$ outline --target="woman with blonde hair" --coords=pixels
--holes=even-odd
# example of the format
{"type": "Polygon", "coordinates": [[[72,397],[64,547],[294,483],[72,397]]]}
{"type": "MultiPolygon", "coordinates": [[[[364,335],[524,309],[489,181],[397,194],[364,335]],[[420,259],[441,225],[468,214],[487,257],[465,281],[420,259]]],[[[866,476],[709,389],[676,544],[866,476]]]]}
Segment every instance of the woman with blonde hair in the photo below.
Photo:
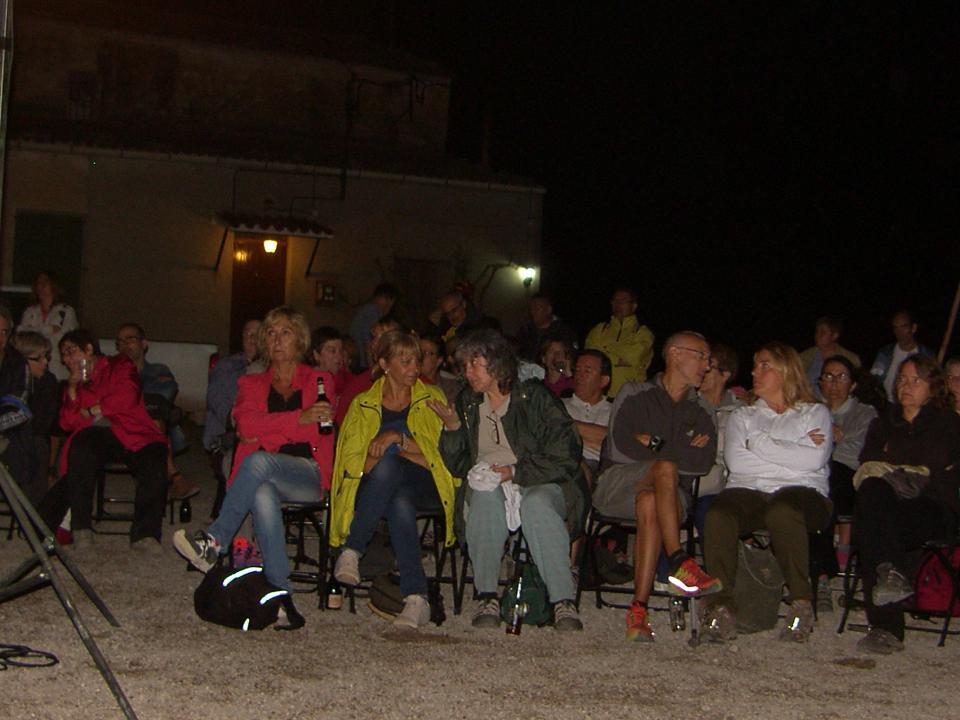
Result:
{"type": "MultiPolygon", "coordinates": [[[[174,534],[174,547],[195,567],[205,572],[215,565],[220,554],[225,554],[235,534],[248,513],[252,515],[257,541],[263,556],[264,575],[271,584],[290,593],[289,569],[281,508],[282,502],[317,502],[330,483],[333,454],[333,434],[319,434],[318,422],[331,422],[334,410],[329,402],[318,400],[318,380],[323,380],[327,396],[336,396],[332,375],[305,364],[304,357],[310,347],[310,332],[302,314],[290,307],[282,306],[269,311],[261,324],[258,335],[259,355],[270,363],[265,372],[240,376],[233,414],[238,435],[233,465],[226,495],[217,518],[206,530],[198,530],[191,536],[181,529],[174,534]]],[[[283,599],[289,629],[301,627],[304,623],[288,593],[283,599]]]]}
{"type": "Polygon", "coordinates": [[[705,561],[708,572],[722,581],[723,590],[709,597],[704,611],[704,632],[709,639],[722,642],[736,636],[735,585],[738,553],[737,542],[743,537],[763,528],[770,532],[772,549],[783,573],[792,601],[780,639],[805,642],[813,628],[813,590],[809,578],[809,533],[826,528],[833,508],[828,496],[829,463],[833,446],[830,410],[816,400],[796,350],[782,342],[770,342],[754,353],[753,402],[733,411],[726,426],[724,458],[729,471],[728,482],[707,513],[705,531],[705,561]]]}
{"type": "Polygon", "coordinates": [[[416,517],[418,511],[444,510],[447,546],[453,543],[453,517],[455,481],[440,457],[439,444],[443,423],[430,407],[434,402],[447,407],[443,391],[420,380],[422,351],[415,336],[395,329],[379,337],[372,386],[354,398],[345,417],[338,440],[331,498],[332,519],[330,544],[335,547],[344,546],[333,572],[337,580],[352,587],[360,582],[359,560],[366,550],[381,519],[387,520],[393,550],[398,564],[404,607],[393,623],[415,629],[430,621],[426,578],[423,571],[416,517]]]}

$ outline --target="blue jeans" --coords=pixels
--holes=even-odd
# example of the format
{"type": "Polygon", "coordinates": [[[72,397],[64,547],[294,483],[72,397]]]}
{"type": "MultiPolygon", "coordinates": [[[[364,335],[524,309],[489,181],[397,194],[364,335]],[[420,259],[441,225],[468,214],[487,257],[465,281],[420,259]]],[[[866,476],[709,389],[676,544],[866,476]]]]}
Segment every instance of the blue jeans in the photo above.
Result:
{"type": "MultiPolygon", "coordinates": [[[[381,518],[387,519],[394,555],[399,569],[401,593],[404,597],[415,594],[427,594],[427,582],[422,566],[419,535],[416,520],[417,512],[441,509],[440,501],[432,475],[426,468],[394,454],[383,456],[371,470],[363,475],[355,500],[354,515],[345,546],[363,555],[376,530],[381,518]]],[[[443,538],[435,538],[435,542],[442,542],[443,538]]]]}
{"type": "Polygon", "coordinates": [[[262,451],[258,451],[248,456],[241,465],[224,499],[218,518],[206,531],[220,543],[223,553],[249,512],[252,516],[257,542],[263,557],[265,578],[273,585],[290,591],[288,578],[289,568],[281,509],[281,502],[318,502],[322,496],[318,465],[312,460],[262,451]]]}

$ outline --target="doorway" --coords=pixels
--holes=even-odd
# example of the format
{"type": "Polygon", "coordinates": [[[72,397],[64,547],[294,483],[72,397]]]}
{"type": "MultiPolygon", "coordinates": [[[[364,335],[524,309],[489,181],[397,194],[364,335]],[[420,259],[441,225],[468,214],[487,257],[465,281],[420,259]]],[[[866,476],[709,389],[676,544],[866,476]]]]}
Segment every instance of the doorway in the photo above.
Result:
{"type": "Polygon", "coordinates": [[[241,334],[244,323],[251,319],[262,319],[269,310],[285,303],[286,256],[287,238],[276,238],[277,245],[274,252],[268,253],[264,248],[265,236],[234,237],[233,274],[231,301],[230,353],[241,351],[241,334]]]}

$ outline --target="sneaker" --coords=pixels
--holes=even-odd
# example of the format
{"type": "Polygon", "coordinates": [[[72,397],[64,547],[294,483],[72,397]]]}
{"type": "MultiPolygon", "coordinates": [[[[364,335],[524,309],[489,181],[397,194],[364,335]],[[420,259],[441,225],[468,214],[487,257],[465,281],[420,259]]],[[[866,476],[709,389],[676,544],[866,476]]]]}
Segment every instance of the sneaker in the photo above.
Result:
{"type": "Polygon", "coordinates": [[[196,485],[185,479],[178,470],[169,477],[170,485],[169,494],[171,499],[179,501],[188,499],[194,497],[200,493],[200,488],[196,485]]]}
{"type": "Polygon", "coordinates": [[[648,619],[649,609],[634,601],[628,609],[626,617],[626,638],[628,641],[651,642],[655,640],[655,635],[649,623],[648,619]]]}
{"type": "Polygon", "coordinates": [[[722,590],[722,583],[717,579],[709,575],[691,558],[687,557],[677,568],[672,571],[668,577],[671,593],[687,597],[697,597],[711,594],[722,590]]]}
{"type": "Polygon", "coordinates": [[[334,575],[337,581],[348,586],[356,586],[360,584],[361,580],[359,569],[359,564],[360,556],[358,552],[349,548],[345,548],[341,553],[337,560],[334,571],[334,575]]]}
{"type": "Polygon", "coordinates": [[[501,618],[499,602],[496,597],[488,597],[480,600],[471,622],[472,626],[478,628],[494,628],[499,627],[501,618]]]}
{"type": "Polygon", "coordinates": [[[874,606],[883,606],[899,602],[914,594],[914,590],[903,575],[892,563],[886,562],[877,565],[877,580],[872,592],[872,598],[874,606]]]}
{"type": "Polygon", "coordinates": [[[811,601],[807,599],[796,599],[792,603],[785,619],[785,625],[781,630],[780,639],[785,641],[806,642],[813,631],[814,625],[813,607],[811,601]]]}
{"type": "Polygon", "coordinates": [[[858,651],[874,654],[878,654],[887,655],[904,650],[904,644],[888,631],[878,628],[871,628],[864,637],[858,641],[856,647],[858,651]]]}
{"type": "Polygon", "coordinates": [[[160,557],[163,553],[162,545],[159,539],[151,537],[143,537],[131,543],[131,549],[136,552],[155,557],[160,557]]]}
{"type": "Polygon", "coordinates": [[[834,608],[832,597],[832,592],[829,579],[823,575],[818,582],[816,600],[816,608],[818,613],[832,613],[834,608]]]}
{"type": "Polygon", "coordinates": [[[706,606],[702,603],[696,608],[700,614],[700,625],[702,638],[710,642],[720,643],[734,641],[737,636],[737,622],[734,613],[726,604],[715,604],[706,606]]]}
{"type": "Polygon", "coordinates": [[[562,600],[554,605],[554,626],[557,631],[565,632],[568,631],[583,631],[583,625],[575,605],[572,600],[562,600]]]}
{"type": "Polygon", "coordinates": [[[425,596],[417,594],[409,595],[404,598],[404,609],[393,619],[393,625],[396,626],[416,629],[427,624],[430,620],[430,606],[425,596]]]}
{"type": "Polygon", "coordinates": [[[220,546],[217,540],[211,535],[202,530],[197,530],[192,537],[188,537],[185,530],[179,529],[174,533],[173,542],[175,549],[197,569],[205,573],[215,565],[219,556],[220,546]]]}

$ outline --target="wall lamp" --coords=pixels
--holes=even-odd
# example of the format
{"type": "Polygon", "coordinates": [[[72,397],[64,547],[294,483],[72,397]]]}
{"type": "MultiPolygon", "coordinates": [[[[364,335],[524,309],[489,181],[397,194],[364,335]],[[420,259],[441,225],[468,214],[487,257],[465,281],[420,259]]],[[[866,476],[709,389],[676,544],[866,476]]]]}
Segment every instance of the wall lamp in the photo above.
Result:
{"type": "Polygon", "coordinates": [[[536,275],[536,269],[532,267],[520,266],[517,268],[519,276],[525,288],[529,288],[531,285],[536,275]]]}
{"type": "Polygon", "coordinates": [[[278,243],[276,239],[268,238],[263,241],[263,248],[266,253],[273,254],[277,251],[278,243]]]}

